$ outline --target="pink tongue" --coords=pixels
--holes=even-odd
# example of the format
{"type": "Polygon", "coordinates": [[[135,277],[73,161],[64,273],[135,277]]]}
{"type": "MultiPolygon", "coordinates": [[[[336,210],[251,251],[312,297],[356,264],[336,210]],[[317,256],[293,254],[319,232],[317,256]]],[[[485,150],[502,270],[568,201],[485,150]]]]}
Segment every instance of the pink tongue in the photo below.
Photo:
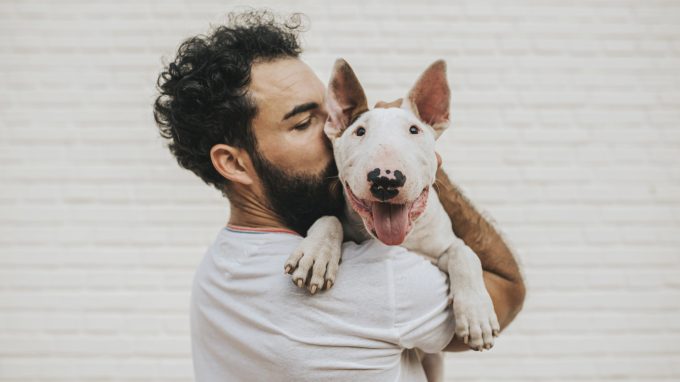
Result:
{"type": "Polygon", "coordinates": [[[374,202],[372,206],[372,210],[375,229],[378,239],[385,244],[390,245],[398,245],[403,242],[407,233],[408,225],[408,210],[405,205],[374,202]]]}

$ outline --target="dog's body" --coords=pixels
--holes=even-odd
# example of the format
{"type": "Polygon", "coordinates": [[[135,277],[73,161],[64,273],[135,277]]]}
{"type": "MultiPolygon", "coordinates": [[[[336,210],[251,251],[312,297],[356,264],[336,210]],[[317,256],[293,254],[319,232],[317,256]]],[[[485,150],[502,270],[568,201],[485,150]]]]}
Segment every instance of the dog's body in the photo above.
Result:
{"type": "MultiPolygon", "coordinates": [[[[452,232],[451,222],[435,192],[430,192],[440,160],[434,149],[435,140],[448,125],[450,95],[443,61],[437,61],[424,72],[406,97],[406,102],[376,105],[374,109],[368,110],[364,93],[354,73],[344,60],[338,60],[334,68],[326,99],[330,118],[324,129],[333,144],[335,159],[347,203],[345,214],[341,221],[334,217],[322,217],[312,227],[298,249],[287,261],[286,270],[293,273],[293,281],[299,286],[303,286],[311,269],[310,290],[314,293],[318,289],[331,287],[340,261],[340,246],[343,238],[359,242],[374,237],[388,245],[400,245],[427,258],[450,276],[450,298],[453,302],[456,335],[476,350],[493,347],[493,338],[500,330],[491,299],[483,281],[481,264],[476,254],[452,232]]],[[[440,355],[423,355],[423,364],[429,381],[441,380],[443,373],[442,359],[440,355]]]]}

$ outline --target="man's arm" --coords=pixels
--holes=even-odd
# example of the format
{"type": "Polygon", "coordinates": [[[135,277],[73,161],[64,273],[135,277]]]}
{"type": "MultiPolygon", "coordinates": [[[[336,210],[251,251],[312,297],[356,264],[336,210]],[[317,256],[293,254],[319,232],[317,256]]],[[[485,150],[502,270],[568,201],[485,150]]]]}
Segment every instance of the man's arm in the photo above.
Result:
{"type": "MultiPolygon", "coordinates": [[[[440,167],[436,177],[435,189],[444,208],[451,220],[454,233],[468,245],[478,256],[482,265],[484,282],[492,300],[497,317],[502,331],[512,321],[522,308],[526,291],[518,265],[512,253],[499,234],[489,222],[474,208],[470,202],[450,180],[440,167]]],[[[443,351],[459,351],[470,350],[469,346],[463,343],[463,339],[454,337],[443,351]]]]}

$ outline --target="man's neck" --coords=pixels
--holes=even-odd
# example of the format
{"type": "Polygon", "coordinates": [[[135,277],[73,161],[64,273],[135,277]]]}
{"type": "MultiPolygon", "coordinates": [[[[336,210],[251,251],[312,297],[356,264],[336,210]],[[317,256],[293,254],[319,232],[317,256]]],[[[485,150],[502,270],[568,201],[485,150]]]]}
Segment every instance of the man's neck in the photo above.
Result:
{"type": "Polygon", "coordinates": [[[269,208],[256,195],[251,192],[245,192],[243,193],[235,193],[230,197],[231,210],[228,224],[238,226],[252,228],[270,228],[289,229],[281,219],[269,208]]]}

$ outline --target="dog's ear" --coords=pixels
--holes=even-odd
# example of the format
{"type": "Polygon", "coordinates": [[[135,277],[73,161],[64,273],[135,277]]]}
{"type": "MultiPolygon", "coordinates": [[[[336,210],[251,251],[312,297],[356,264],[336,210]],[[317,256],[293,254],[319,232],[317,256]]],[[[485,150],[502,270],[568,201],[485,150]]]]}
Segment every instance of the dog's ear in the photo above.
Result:
{"type": "Polygon", "coordinates": [[[435,134],[437,139],[449,124],[450,96],[450,90],[446,75],[446,64],[444,60],[437,60],[424,71],[409,92],[404,107],[411,111],[422,121],[433,127],[435,134]]]}
{"type": "Polygon", "coordinates": [[[368,110],[367,100],[363,89],[351,67],[344,59],[339,58],[335,62],[327,90],[326,97],[326,105],[329,115],[329,117],[325,125],[324,130],[328,137],[332,140],[340,136],[342,133],[359,115],[368,110]]]}

